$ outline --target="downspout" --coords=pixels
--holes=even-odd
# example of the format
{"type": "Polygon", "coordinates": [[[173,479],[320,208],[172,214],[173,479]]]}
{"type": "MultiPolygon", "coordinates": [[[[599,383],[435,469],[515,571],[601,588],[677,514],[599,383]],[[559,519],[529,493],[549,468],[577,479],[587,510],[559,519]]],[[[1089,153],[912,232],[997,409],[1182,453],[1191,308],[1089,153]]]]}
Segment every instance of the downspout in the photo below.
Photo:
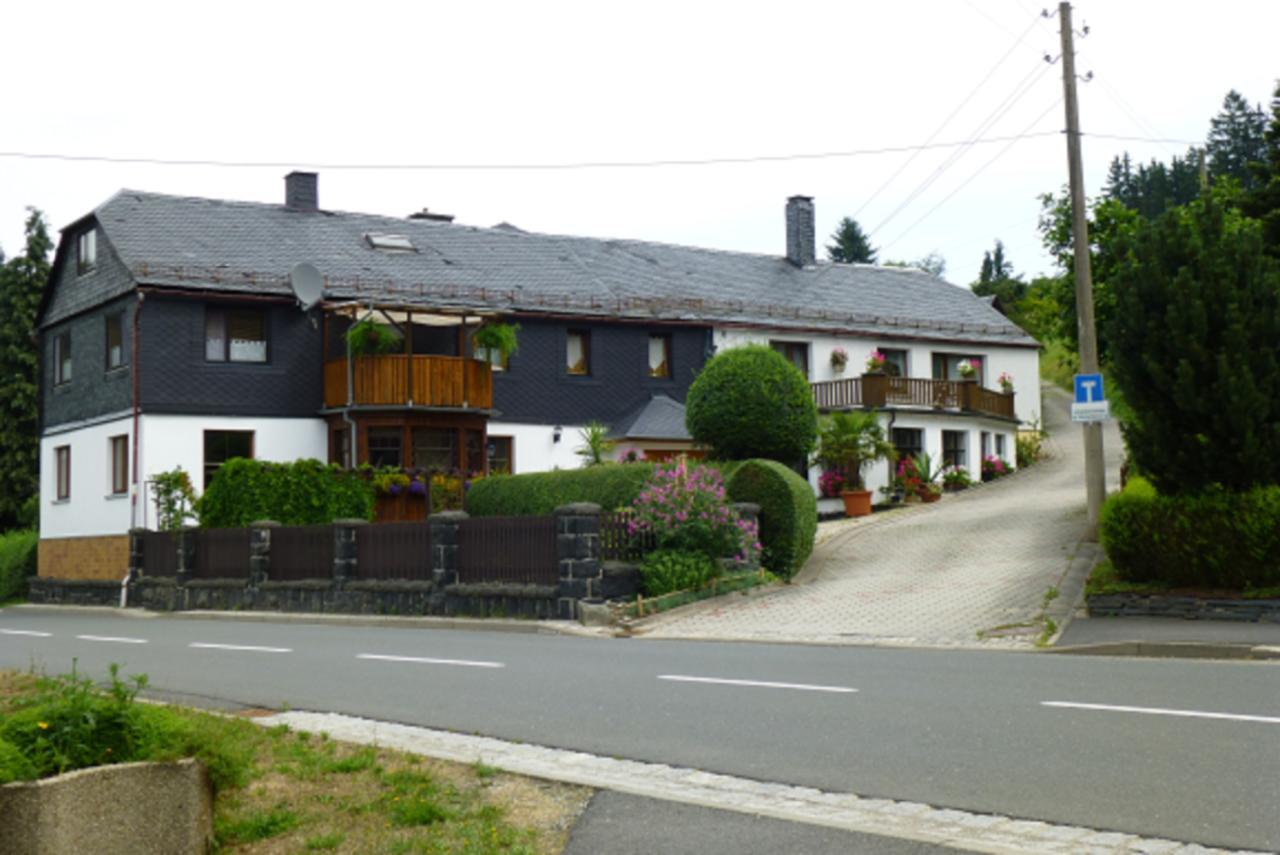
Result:
{"type": "MultiPolygon", "coordinates": [[[[351,410],[354,405],[354,380],[353,357],[349,335],[344,335],[346,346],[347,402],[342,412],[342,417],[348,428],[349,459],[352,470],[358,467],[357,451],[358,447],[357,426],[351,415],[351,410]]],[[[357,319],[353,324],[370,317],[374,311],[371,303],[363,318],[357,319]]]]}

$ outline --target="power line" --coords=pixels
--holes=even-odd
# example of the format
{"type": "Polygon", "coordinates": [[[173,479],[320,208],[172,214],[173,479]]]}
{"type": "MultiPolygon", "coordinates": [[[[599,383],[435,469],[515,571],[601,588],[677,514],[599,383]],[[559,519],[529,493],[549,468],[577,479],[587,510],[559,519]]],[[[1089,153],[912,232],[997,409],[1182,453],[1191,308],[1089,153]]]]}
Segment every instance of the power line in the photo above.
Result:
{"type": "Polygon", "coordinates": [[[645,161],[596,161],[549,163],[455,163],[423,163],[391,164],[301,162],[291,161],[233,161],[206,159],[174,159],[12,151],[0,151],[0,158],[137,165],[195,167],[353,170],[376,171],[475,171],[564,170],[726,165],[860,157],[1003,142],[1007,143],[1057,133],[1048,131],[1021,136],[1004,136],[937,143],[850,150],[846,151],[695,159],[676,159],[645,161]]]}
{"type": "MultiPolygon", "coordinates": [[[[971,139],[977,139],[989,130],[1013,108],[1017,103],[1047,72],[1050,67],[1046,63],[1032,69],[1014,88],[988,115],[973,132],[971,139]]],[[[935,183],[945,172],[970,150],[971,146],[964,146],[954,151],[922,182],[885,217],[869,234],[874,235],[880,231],[919,196],[935,183]]]]}
{"type": "MultiPolygon", "coordinates": [[[[956,195],[1004,155],[1011,148],[1011,144],[1005,146],[992,158],[986,162],[941,200],[937,203],[895,238],[882,246],[881,250],[886,250],[900,241],[908,234],[956,195]]],[[[1061,103],[1063,98],[1059,97],[1043,112],[1034,119],[1027,127],[1028,131],[1038,123],[1061,103]]]]}
{"type": "MultiPolygon", "coordinates": [[[[976,95],[1021,44],[1026,35],[1037,25],[1033,19],[1027,28],[1015,41],[961,102],[938,126],[926,142],[931,143],[976,95]]],[[[923,149],[916,149],[858,208],[854,214],[855,219],[886,189],[915,161],[923,149]]]]}
{"type": "Polygon", "coordinates": [[[1140,142],[1159,144],[1183,144],[1191,146],[1202,146],[1204,141],[1172,138],[1163,138],[1082,132],[1080,136],[1121,141],[1140,142]]]}

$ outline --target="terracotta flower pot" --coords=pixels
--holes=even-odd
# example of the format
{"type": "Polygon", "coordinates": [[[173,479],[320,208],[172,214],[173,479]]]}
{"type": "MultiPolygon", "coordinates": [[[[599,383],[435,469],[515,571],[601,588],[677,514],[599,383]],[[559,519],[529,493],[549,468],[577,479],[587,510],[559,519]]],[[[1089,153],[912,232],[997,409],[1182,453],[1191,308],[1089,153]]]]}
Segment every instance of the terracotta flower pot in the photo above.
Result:
{"type": "Polygon", "coordinates": [[[845,490],[840,494],[845,506],[846,517],[853,517],[869,515],[872,511],[871,506],[871,499],[872,493],[868,491],[845,490]]]}
{"type": "Polygon", "coordinates": [[[926,491],[921,494],[921,500],[925,503],[930,503],[939,501],[942,497],[942,492],[926,491]]]}

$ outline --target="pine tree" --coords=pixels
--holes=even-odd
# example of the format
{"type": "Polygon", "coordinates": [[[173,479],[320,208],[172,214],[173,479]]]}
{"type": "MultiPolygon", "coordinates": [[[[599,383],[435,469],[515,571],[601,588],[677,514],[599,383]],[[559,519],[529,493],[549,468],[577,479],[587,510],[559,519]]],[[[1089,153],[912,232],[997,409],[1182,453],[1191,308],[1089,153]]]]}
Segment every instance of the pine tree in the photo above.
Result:
{"type": "Polygon", "coordinates": [[[1254,190],[1256,180],[1250,164],[1262,160],[1265,153],[1264,137],[1267,127],[1266,116],[1260,105],[1253,108],[1234,88],[1225,96],[1221,112],[1211,120],[1207,149],[1209,170],[1213,177],[1229,176],[1238,180],[1245,190],[1254,190]]]}
{"type": "Polygon", "coordinates": [[[834,262],[845,263],[875,263],[878,250],[871,246],[869,239],[856,221],[850,217],[844,217],[831,236],[833,243],[826,246],[829,259],[834,262]]]}
{"type": "Polygon", "coordinates": [[[1141,220],[1123,241],[1121,260],[1110,279],[1116,304],[1108,329],[1110,363],[1133,417],[1124,430],[1134,461],[1162,493],[1195,493],[1218,484],[1235,490],[1280,482],[1280,263],[1264,253],[1260,224],[1223,203],[1228,191],[1221,189],[1186,206],[1172,209],[1154,221],[1141,220]]]}
{"type": "Polygon", "coordinates": [[[974,293],[980,296],[995,296],[1000,307],[1009,310],[1026,295],[1027,285],[1014,271],[1012,263],[1005,258],[1003,243],[997,238],[993,251],[985,251],[978,279],[970,286],[974,293]]]}
{"type": "Polygon", "coordinates": [[[37,410],[38,368],[37,350],[34,341],[36,313],[50,271],[49,254],[53,246],[43,214],[30,208],[25,227],[25,250],[0,266],[0,528],[11,528],[23,521],[23,509],[38,493],[38,414],[37,410]]]}
{"type": "Polygon", "coordinates": [[[1246,213],[1262,221],[1264,239],[1272,256],[1280,258],[1280,81],[1277,82],[1271,103],[1271,118],[1264,135],[1263,153],[1253,165],[1254,190],[1246,195],[1243,206],[1246,213]]]}

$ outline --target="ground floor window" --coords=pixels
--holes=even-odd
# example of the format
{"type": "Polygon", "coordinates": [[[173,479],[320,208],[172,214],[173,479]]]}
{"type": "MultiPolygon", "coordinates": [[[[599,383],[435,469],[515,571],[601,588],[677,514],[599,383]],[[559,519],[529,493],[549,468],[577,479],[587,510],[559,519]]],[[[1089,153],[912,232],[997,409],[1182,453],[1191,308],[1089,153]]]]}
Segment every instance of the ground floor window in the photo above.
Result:
{"type": "Polygon", "coordinates": [[[431,470],[447,471],[456,468],[456,430],[452,428],[416,428],[412,430],[413,444],[413,467],[431,470]]]}
{"type": "Polygon", "coordinates": [[[953,466],[959,468],[967,467],[966,447],[967,443],[967,432],[943,430],[942,434],[943,444],[943,460],[944,466],[953,466]]]}
{"type": "Polygon", "coordinates": [[[253,441],[254,431],[206,430],[203,437],[204,451],[204,485],[206,489],[219,468],[227,461],[236,458],[252,459],[254,455],[253,441]]]}
{"type": "Polygon", "coordinates": [[[128,435],[120,435],[109,438],[109,449],[111,472],[111,495],[122,495],[128,493],[128,435]]]}
{"type": "Polygon", "coordinates": [[[982,458],[985,459],[991,455],[991,434],[986,431],[982,431],[980,435],[980,445],[982,458]]]}
{"type": "Polygon", "coordinates": [[[513,453],[514,441],[512,437],[492,436],[488,437],[486,450],[488,462],[488,469],[490,474],[512,474],[514,470],[514,464],[513,453]]]}
{"type": "Polygon", "coordinates": [[[924,429],[906,428],[893,428],[891,439],[899,460],[914,456],[924,451],[924,429]]]}
{"type": "Polygon", "coordinates": [[[1006,448],[1006,438],[1004,434],[995,434],[995,446],[996,456],[1002,460],[1005,460],[1006,448]]]}
{"type": "Polygon", "coordinates": [[[350,431],[346,427],[334,429],[331,434],[330,460],[345,469],[352,469],[352,464],[350,440],[350,431]]]}
{"type": "Polygon", "coordinates": [[[369,427],[366,436],[368,452],[368,463],[375,468],[386,467],[402,467],[404,459],[403,448],[403,430],[399,427],[369,427]]]}
{"type": "Polygon", "coordinates": [[[55,462],[56,476],[55,495],[57,500],[62,501],[69,500],[71,492],[71,449],[69,445],[55,447],[55,462]]]}

